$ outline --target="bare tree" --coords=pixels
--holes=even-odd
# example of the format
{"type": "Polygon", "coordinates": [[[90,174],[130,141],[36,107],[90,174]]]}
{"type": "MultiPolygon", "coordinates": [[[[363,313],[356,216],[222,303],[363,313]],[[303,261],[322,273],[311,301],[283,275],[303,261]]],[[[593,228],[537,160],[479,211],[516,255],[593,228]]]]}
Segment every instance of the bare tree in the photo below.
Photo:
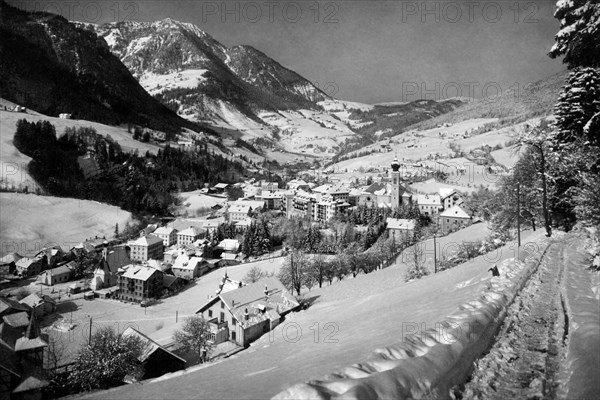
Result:
{"type": "Polygon", "coordinates": [[[308,269],[307,262],[307,258],[304,252],[300,250],[292,250],[286,258],[279,274],[279,278],[284,285],[292,290],[295,290],[299,296],[300,294],[301,288],[306,284],[308,269]]]}
{"type": "Polygon", "coordinates": [[[318,253],[313,255],[312,259],[309,265],[309,273],[312,277],[315,282],[319,284],[320,289],[325,278],[325,271],[327,267],[327,263],[325,259],[325,255],[321,253],[318,253]]]}
{"type": "Polygon", "coordinates": [[[242,280],[243,280],[243,282],[248,284],[250,283],[254,283],[261,279],[266,275],[262,270],[261,268],[257,266],[253,266],[247,273],[242,280]]]}
{"type": "Polygon", "coordinates": [[[173,338],[176,344],[186,351],[192,351],[200,357],[200,361],[206,362],[212,350],[213,346],[211,339],[211,333],[209,323],[201,316],[191,316],[186,319],[181,330],[176,330],[174,333],[173,338]]]}
{"type": "Polygon", "coordinates": [[[408,259],[409,268],[406,274],[405,280],[408,281],[415,279],[419,279],[429,274],[425,267],[424,247],[424,243],[418,242],[413,245],[406,250],[408,259]]]}

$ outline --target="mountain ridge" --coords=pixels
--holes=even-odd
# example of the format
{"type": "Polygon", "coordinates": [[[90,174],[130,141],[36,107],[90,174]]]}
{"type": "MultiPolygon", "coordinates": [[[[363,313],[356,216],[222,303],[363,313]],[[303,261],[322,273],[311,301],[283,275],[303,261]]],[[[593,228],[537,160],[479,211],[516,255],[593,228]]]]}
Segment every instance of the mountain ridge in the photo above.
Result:
{"type": "Polygon", "coordinates": [[[3,38],[0,42],[0,96],[21,105],[48,115],[57,115],[61,113],[71,113],[74,117],[113,125],[136,124],[166,132],[173,136],[182,129],[199,130],[199,126],[178,116],[147,93],[131,75],[127,68],[111,52],[105,41],[88,31],[81,29],[60,16],[41,12],[26,12],[0,1],[0,31],[3,38]]]}

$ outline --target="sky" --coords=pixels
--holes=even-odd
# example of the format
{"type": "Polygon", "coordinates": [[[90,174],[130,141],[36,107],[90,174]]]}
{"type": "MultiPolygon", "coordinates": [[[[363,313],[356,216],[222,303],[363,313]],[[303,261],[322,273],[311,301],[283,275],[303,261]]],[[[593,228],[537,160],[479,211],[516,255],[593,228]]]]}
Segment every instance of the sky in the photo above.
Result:
{"type": "Polygon", "coordinates": [[[425,98],[437,100],[457,96],[472,98],[492,97],[506,90],[518,88],[565,70],[562,62],[547,57],[560,23],[553,16],[555,2],[550,0],[506,1],[477,0],[469,1],[348,0],[334,1],[291,0],[223,1],[188,0],[94,1],[10,0],[9,3],[30,10],[34,9],[58,13],[72,20],[99,23],[124,20],[151,21],[167,18],[193,23],[225,45],[247,44],[259,49],[283,65],[310,80],[327,93],[341,99],[366,103],[401,102],[425,98]]]}

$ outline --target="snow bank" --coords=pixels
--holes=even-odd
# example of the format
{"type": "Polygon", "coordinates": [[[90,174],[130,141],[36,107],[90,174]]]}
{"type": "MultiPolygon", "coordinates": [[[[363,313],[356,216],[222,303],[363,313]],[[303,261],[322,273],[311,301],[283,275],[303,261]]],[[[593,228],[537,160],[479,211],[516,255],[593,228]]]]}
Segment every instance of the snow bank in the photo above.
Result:
{"type": "Polygon", "coordinates": [[[589,264],[589,258],[583,250],[570,246],[565,249],[565,267],[562,291],[565,310],[568,317],[568,339],[566,363],[564,369],[568,375],[564,379],[565,398],[574,399],[596,398],[600,392],[600,341],[600,315],[598,311],[600,307],[600,302],[594,288],[599,273],[583,267],[589,264]]]}
{"type": "Polygon", "coordinates": [[[407,335],[401,343],[388,347],[377,349],[371,357],[364,362],[350,366],[337,373],[331,374],[320,380],[294,385],[276,395],[273,399],[327,399],[336,398],[353,399],[392,398],[396,399],[409,398],[447,398],[452,387],[464,381],[471,371],[473,363],[490,345],[505,316],[505,312],[537,267],[541,256],[540,252],[532,252],[522,251],[521,260],[508,259],[499,267],[501,276],[491,280],[488,286],[483,288],[478,299],[462,305],[442,323],[437,324],[435,329],[426,330],[419,335],[407,335]]]}

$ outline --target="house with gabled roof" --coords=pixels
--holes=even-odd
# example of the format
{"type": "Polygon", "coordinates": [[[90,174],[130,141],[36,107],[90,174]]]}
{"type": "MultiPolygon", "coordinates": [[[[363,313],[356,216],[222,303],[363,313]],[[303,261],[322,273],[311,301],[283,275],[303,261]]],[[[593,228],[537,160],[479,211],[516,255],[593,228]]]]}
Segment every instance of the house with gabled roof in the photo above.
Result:
{"type": "Polygon", "coordinates": [[[146,261],[150,259],[162,259],[164,246],[163,239],[153,235],[146,235],[128,243],[131,250],[130,255],[131,260],[138,261],[146,261]]]}
{"type": "Polygon", "coordinates": [[[453,230],[462,228],[467,226],[473,223],[473,214],[468,208],[461,205],[455,205],[442,212],[439,216],[440,227],[445,234],[453,230]]]}
{"type": "Polygon", "coordinates": [[[53,313],[56,309],[56,301],[48,295],[41,295],[38,293],[33,293],[20,300],[20,303],[28,307],[31,313],[35,313],[37,317],[41,317],[53,313]]]}
{"type": "Polygon", "coordinates": [[[227,210],[227,214],[230,222],[235,222],[244,220],[250,216],[250,214],[253,209],[250,205],[242,204],[231,204],[227,210]]]}
{"type": "Polygon", "coordinates": [[[53,285],[57,283],[68,282],[73,276],[73,270],[67,265],[63,265],[58,267],[49,269],[43,272],[38,276],[37,280],[41,283],[49,286],[53,285]]]}
{"type": "Polygon", "coordinates": [[[45,254],[31,258],[29,257],[24,257],[18,260],[15,264],[16,266],[15,271],[18,276],[25,277],[34,276],[38,275],[46,268],[47,264],[47,258],[45,254]]]}
{"type": "Polygon", "coordinates": [[[461,195],[455,189],[451,188],[440,188],[439,191],[442,207],[446,210],[455,205],[463,203],[463,199],[461,195]]]}
{"type": "Polygon", "coordinates": [[[142,351],[138,359],[143,371],[143,375],[134,377],[138,380],[148,379],[158,377],[165,374],[185,369],[186,361],[172,352],[166,349],[139,331],[129,326],[122,334],[122,337],[136,337],[140,342],[142,346],[142,351]]]}
{"type": "Polygon", "coordinates": [[[120,288],[117,295],[118,299],[135,302],[140,302],[146,300],[159,298],[162,293],[163,283],[162,272],[148,266],[132,265],[128,265],[122,274],[118,275],[117,286],[120,288]]]}
{"type": "Polygon", "coordinates": [[[11,274],[15,271],[16,267],[16,262],[24,257],[19,254],[14,252],[6,255],[0,258],[0,274],[11,274]]]}
{"type": "Polygon", "coordinates": [[[163,239],[163,243],[166,248],[176,243],[177,239],[177,230],[172,227],[163,226],[156,229],[152,234],[162,239],[163,239]]]}
{"type": "Polygon", "coordinates": [[[242,347],[246,347],[261,336],[277,326],[285,315],[299,306],[299,302],[285,287],[277,278],[269,277],[250,284],[227,291],[221,291],[195,312],[201,314],[211,325],[212,337],[216,344],[222,341],[228,340],[242,347]]]}
{"type": "Polygon", "coordinates": [[[15,300],[8,298],[4,297],[0,297],[0,317],[7,315],[24,311],[29,311],[27,307],[15,300]]]}
{"type": "Polygon", "coordinates": [[[111,248],[103,248],[102,259],[100,263],[94,271],[94,275],[90,283],[90,288],[93,290],[97,290],[114,286],[117,284],[117,276],[120,269],[127,265],[131,264],[130,251],[126,246],[118,246],[111,248]]]}
{"type": "Polygon", "coordinates": [[[439,194],[420,194],[415,196],[417,205],[421,214],[426,215],[433,216],[437,216],[443,208],[443,205],[439,194]]]}
{"type": "Polygon", "coordinates": [[[394,237],[396,241],[401,241],[408,238],[412,238],[416,224],[416,220],[412,219],[407,219],[387,218],[386,220],[389,237],[394,237]]]}
{"type": "Polygon", "coordinates": [[[189,227],[180,231],[176,235],[177,239],[177,243],[180,247],[194,242],[200,238],[204,230],[196,226],[189,226],[189,227]]]}
{"type": "Polygon", "coordinates": [[[180,254],[176,259],[174,263],[171,268],[173,275],[181,278],[187,280],[192,280],[208,272],[209,268],[209,265],[204,258],[195,256],[191,257],[186,254],[180,254]]]}

